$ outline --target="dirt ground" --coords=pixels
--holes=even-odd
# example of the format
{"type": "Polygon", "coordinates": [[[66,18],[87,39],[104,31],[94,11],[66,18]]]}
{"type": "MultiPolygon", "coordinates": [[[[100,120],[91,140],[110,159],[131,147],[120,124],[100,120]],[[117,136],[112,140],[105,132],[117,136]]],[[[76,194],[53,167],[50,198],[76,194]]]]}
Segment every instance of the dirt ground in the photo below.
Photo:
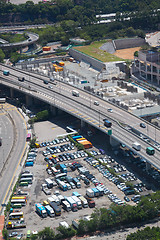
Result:
{"type": "Polygon", "coordinates": [[[114,53],[115,56],[125,59],[132,59],[130,60],[134,59],[134,53],[135,51],[139,51],[140,49],[140,47],[136,47],[134,48],[130,48],[118,50],[114,53]]]}

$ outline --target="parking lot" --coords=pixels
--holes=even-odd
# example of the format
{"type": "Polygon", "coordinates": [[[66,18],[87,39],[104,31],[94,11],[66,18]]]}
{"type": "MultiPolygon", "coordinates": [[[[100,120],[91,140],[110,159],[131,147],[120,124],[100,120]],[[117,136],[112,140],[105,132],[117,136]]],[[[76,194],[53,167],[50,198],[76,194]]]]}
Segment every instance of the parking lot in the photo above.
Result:
{"type": "MultiPolygon", "coordinates": [[[[108,209],[112,202],[116,204],[122,205],[128,202],[128,204],[135,205],[140,199],[139,194],[147,194],[145,187],[141,181],[121,163],[118,162],[115,155],[109,155],[103,144],[100,144],[101,135],[99,141],[97,134],[95,142],[93,136],[94,145],[91,149],[87,149],[88,153],[93,154],[89,156],[83,151],[78,151],[74,144],[70,142],[68,138],[64,137],[60,140],[58,140],[57,136],[67,133],[66,129],[67,123],[59,119],[54,122],[42,122],[35,125],[35,133],[39,142],[41,147],[38,150],[33,167],[27,167],[23,169],[24,171],[29,170],[33,175],[33,182],[27,186],[19,187],[20,189],[29,193],[26,206],[21,209],[24,213],[24,218],[27,228],[16,231],[26,234],[28,230],[35,231],[39,231],[43,229],[47,226],[54,229],[59,226],[59,222],[65,221],[70,225],[72,224],[72,220],[81,218],[85,216],[89,215],[93,212],[94,208],[83,208],[75,212],[72,211],[68,212],[62,208],[61,216],[42,218],[37,214],[35,207],[35,203],[42,203],[54,194],[60,194],[66,197],[72,196],[72,192],[75,191],[84,196],[86,195],[86,190],[100,186],[103,190],[104,196],[94,197],[95,205],[98,208],[104,207],[108,209]],[[67,176],[78,177],[82,187],[63,191],[57,185],[50,189],[48,189],[50,195],[46,195],[44,191],[42,191],[42,186],[45,182],[45,179],[49,178],[55,182],[55,177],[47,166],[54,166],[61,163],[65,163],[67,170],[67,176]],[[134,187],[135,193],[131,195],[125,194],[132,189],[125,185],[127,182],[131,182],[134,187]],[[79,170],[78,165],[86,169],[90,172],[84,176],[79,170]],[[53,155],[57,157],[50,157],[53,155]],[[136,195],[135,199],[132,198],[136,195]]],[[[92,142],[92,137],[89,138],[92,142]]]]}

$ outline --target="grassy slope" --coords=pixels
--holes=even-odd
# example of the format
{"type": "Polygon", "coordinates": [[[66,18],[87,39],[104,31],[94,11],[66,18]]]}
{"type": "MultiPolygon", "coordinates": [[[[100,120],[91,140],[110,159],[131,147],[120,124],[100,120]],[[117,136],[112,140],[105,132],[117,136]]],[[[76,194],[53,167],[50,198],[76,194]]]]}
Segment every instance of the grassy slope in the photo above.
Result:
{"type": "Polygon", "coordinates": [[[26,39],[23,34],[12,34],[8,33],[10,34],[0,34],[0,38],[1,38],[8,41],[10,43],[14,43],[26,40],[26,39]]]}
{"type": "Polygon", "coordinates": [[[120,61],[124,61],[124,59],[122,59],[111,54],[100,49],[98,48],[101,46],[105,43],[107,42],[103,40],[103,41],[94,42],[89,45],[85,46],[75,47],[73,48],[75,49],[86,54],[95,58],[103,62],[107,62],[120,61]]]}

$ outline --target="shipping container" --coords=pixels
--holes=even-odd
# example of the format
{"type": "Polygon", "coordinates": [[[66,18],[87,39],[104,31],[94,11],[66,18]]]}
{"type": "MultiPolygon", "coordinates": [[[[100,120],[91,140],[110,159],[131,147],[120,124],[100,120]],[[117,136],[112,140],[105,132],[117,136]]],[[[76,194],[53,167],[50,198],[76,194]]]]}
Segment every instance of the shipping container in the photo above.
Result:
{"type": "Polygon", "coordinates": [[[43,46],[43,51],[50,51],[51,49],[51,47],[49,46],[45,46],[44,48],[43,46]]]}

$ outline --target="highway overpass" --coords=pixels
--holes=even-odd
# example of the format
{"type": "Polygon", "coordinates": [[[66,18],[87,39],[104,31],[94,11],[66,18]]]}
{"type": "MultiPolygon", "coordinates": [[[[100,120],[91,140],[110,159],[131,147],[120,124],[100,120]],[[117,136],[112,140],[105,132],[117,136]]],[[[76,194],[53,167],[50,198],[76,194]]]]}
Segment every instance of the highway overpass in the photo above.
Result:
{"type": "Polygon", "coordinates": [[[10,67],[4,65],[0,65],[0,83],[5,85],[11,88],[22,92],[31,98],[31,97],[39,99],[49,104],[54,107],[56,107],[82,120],[82,123],[86,122],[107,134],[108,130],[103,124],[103,119],[106,118],[112,121],[112,140],[117,140],[125,144],[130,148],[132,148],[132,143],[136,141],[140,143],[142,147],[141,151],[137,152],[139,155],[147,160],[147,162],[154,166],[158,169],[160,169],[160,152],[157,148],[154,156],[149,156],[146,152],[146,147],[151,146],[156,142],[160,143],[160,131],[159,129],[128,112],[116,106],[111,103],[78,88],[79,93],[79,97],[72,96],[72,91],[75,87],[64,82],[58,81],[56,85],[50,81],[48,77],[38,75],[38,74],[26,72],[10,67]],[[147,136],[151,139],[150,144],[140,137],[140,133],[147,136]],[[11,71],[9,76],[3,76],[3,69],[11,71]],[[139,124],[142,122],[146,123],[146,128],[141,128],[139,124]],[[23,82],[18,81],[18,77],[22,77],[23,76],[26,80],[23,82]],[[94,106],[94,101],[99,101],[99,106],[94,106]],[[113,113],[107,111],[108,108],[113,108],[113,113]],[[50,84],[44,84],[43,80],[48,80],[50,84]]]}
{"type": "Polygon", "coordinates": [[[28,46],[32,44],[33,44],[38,41],[39,37],[39,35],[34,33],[26,32],[26,35],[28,35],[28,39],[20,42],[12,43],[6,43],[0,44],[0,48],[5,49],[10,49],[14,47],[23,47],[28,46]]]}

